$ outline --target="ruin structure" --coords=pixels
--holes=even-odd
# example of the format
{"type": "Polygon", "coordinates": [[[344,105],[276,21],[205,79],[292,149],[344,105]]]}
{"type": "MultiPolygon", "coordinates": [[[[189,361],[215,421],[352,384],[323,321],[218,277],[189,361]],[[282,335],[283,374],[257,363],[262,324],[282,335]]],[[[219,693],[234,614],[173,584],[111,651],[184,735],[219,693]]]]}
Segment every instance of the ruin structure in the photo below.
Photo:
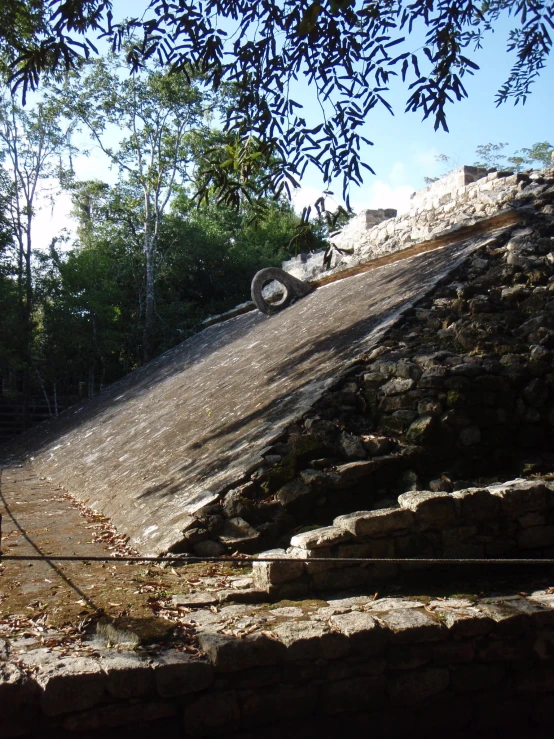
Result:
{"type": "MultiPolygon", "coordinates": [[[[227,736],[231,738],[335,736],[346,729],[390,737],[485,734],[501,726],[506,736],[542,736],[554,716],[554,585],[540,563],[554,560],[554,169],[516,174],[463,167],[414,195],[409,212],[363,211],[335,237],[331,264],[319,254],[299,256],[282,267],[316,289],[271,318],[252,310],[212,325],[79,407],[25,435],[8,451],[48,485],[58,486],[110,518],[139,553],[211,557],[239,552],[255,556],[251,573],[222,587],[215,577],[200,577],[192,591],[164,596],[168,614],[185,610],[200,652],[192,656],[174,648],[147,652],[106,643],[87,656],[55,653],[24,640],[0,645],[0,699],[6,706],[3,736],[119,736],[164,729],[179,737],[227,736]],[[512,585],[489,569],[513,558],[537,563],[512,585]],[[447,590],[461,559],[466,559],[477,592],[447,590]],[[498,584],[484,593],[483,576],[498,584]],[[408,584],[418,581],[419,592],[408,596],[408,584]],[[430,592],[440,582],[441,596],[430,592]]],[[[17,490],[19,472],[8,469],[3,478],[17,490]]]]}

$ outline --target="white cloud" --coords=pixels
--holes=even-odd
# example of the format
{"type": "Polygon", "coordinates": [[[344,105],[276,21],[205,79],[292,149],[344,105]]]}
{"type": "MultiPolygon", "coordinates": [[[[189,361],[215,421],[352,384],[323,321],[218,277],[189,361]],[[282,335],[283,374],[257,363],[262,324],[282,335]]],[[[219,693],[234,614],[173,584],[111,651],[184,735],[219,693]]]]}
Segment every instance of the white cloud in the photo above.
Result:
{"type": "Polygon", "coordinates": [[[414,191],[414,187],[408,184],[399,185],[395,187],[388,183],[382,180],[378,180],[371,183],[366,203],[363,207],[372,209],[389,208],[393,208],[397,210],[399,214],[409,210],[410,204],[410,197],[414,191]]]}

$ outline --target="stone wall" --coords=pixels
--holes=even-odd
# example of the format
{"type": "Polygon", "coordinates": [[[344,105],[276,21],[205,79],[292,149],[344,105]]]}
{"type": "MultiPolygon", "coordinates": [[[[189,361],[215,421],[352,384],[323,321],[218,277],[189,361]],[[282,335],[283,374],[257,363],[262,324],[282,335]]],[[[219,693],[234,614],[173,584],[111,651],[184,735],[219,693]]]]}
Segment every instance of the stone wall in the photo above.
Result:
{"type": "Polygon", "coordinates": [[[554,179],[540,184],[542,195],[520,201],[520,207],[540,206],[526,223],[489,239],[483,249],[455,271],[393,327],[378,346],[346,370],[343,375],[297,423],[290,426],[278,442],[265,450],[264,461],[249,477],[226,493],[222,502],[198,512],[190,528],[191,546],[198,554],[221,553],[227,545],[217,537],[226,520],[235,522],[237,535],[229,546],[252,551],[289,546],[291,533],[307,525],[327,526],[341,513],[395,506],[399,494],[420,490],[448,493],[552,470],[554,430],[554,228],[549,210],[554,200],[554,179]]]}
{"type": "Polygon", "coordinates": [[[540,180],[540,173],[513,174],[505,172],[489,172],[471,167],[462,167],[414,194],[409,212],[396,217],[396,210],[382,210],[382,220],[376,224],[365,214],[376,211],[363,211],[355,217],[337,234],[330,239],[333,248],[330,266],[326,268],[323,262],[323,253],[304,255],[283,263],[283,269],[306,281],[311,281],[398,251],[420,241],[428,240],[449,229],[462,227],[472,223],[477,219],[493,215],[504,208],[525,189],[530,195],[536,182],[540,180]]]}
{"type": "Polygon", "coordinates": [[[10,648],[0,644],[0,736],[37,739],[151,737],[159,731],[169,738],[224,736],[234,739],[282,739],[336,736],[345,730],[386,737],[427,736],[486,736],[488,730],[507,730],[506,736],[540,736],[533,731],[548,730],[554,714],[554,594],[541,589],[525,596],[482,598],[470,597],[412,598],[338,597],[270,608],[266,606],[230,606],[199,631],[199,644],[205,656],[200,659],[175,650],[147,653],[97,647],[80,656],[68,656],[45,647],[10,656],[10,648]]]}
{"type": "Polygon", "coordinates": [[[446,195],[450,197],[452,193],[456,193],[467,186],[492,174],[498,174],[505,177],[513,173],[510,172],[498,173],[494,170],[490,170],[466,165],[458,168],[454,170],[411,195],[410,211],[423,206],[426,207],[434,202],[440,204],[440,199],[446,195]]]}
{"type": "MultiPolygon", "coordinates": [[[[427,563],[378,563],[350,561],[359,558],[377,559],[432,558],[444,559],[461,558],[554,558],[554,484],[517,480],[485,488],[471,488],[451,494],[426,491],[408,492],[399,496],[397,507],[355,512],[336,517],[332,526],[316,529],[293,536],[288,549],[275,549],[259,554],[261,559],[282,558],[292,561],[255,562],[253,568],[255,586],[276,598],[294,596],[346,587],[371,586],[399,574],[434,566],[427,563]]],[[[353,472],[368,463],[352,463],[353,472]]]]}

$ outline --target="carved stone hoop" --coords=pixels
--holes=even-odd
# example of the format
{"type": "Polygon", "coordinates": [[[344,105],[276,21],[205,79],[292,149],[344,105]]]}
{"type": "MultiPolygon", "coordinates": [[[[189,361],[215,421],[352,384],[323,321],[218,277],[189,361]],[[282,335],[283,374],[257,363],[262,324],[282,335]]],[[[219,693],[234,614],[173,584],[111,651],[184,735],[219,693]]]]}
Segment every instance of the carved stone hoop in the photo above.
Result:
{"type": "Polygon", "coordinates": [[[261,312],[267,315],[271,315],[289,306],[296,300],[308,294],[313,288],[308,284],[280,269],[275,267],[265,268],[257,272],[252,281],[251,290],[252,301],[261,312]],[[270,302],[263,297],[263,290],[266,285],[274,281],[279,282],[284,288],[284,296],[275,302],[270,302]]]}

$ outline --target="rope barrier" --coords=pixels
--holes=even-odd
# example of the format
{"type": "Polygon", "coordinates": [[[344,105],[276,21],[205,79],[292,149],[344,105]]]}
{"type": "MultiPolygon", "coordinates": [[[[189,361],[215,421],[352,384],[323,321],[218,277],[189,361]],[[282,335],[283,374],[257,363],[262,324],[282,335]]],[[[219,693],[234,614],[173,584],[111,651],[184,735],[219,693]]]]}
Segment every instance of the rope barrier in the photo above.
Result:
{"type": "Polygon", "coordinates": [[[0,552],[0,561],[17,561],[94,562],[148,562],[160,564],[178,563],[182,564],[204,562],[222,562],[240,564],[258,562],[282,562],[286,563],[297,562],[310,563],[317,562],[334,563],[399,564],[411,563],[416,564],[458,564],[485,565],[492,564],[496,565],[517,564],[554,565],[554,559],[524,558],[358,558],[333,558],[315,557],[306,559],[281,557],[277,558],[252,557],[248,556],[240,558],[230,556],[204,557],[194,555],[161,557],[121,556],[110,557],[106,556],[20,555],[5,555],[0,552]]]}

